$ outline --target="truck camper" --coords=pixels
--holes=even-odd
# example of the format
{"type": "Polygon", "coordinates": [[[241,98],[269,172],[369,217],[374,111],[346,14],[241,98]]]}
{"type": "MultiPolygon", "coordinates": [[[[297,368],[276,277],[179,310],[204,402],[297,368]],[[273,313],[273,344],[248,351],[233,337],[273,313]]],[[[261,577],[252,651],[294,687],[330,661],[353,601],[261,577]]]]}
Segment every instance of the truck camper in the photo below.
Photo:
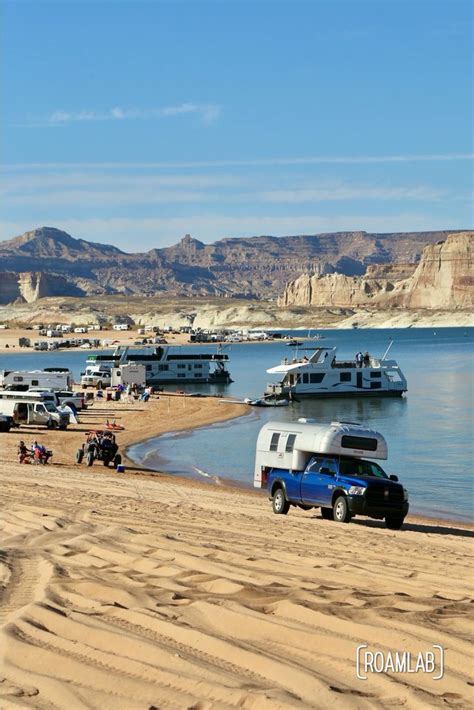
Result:
{"type": "Polygon", "coordinates": [[[400,529],[408,510],[408,493],[398,481],[397,475],[388,476],[375,460],[383,460],[388,458],[387,442],[379,432],[356,423],[335,421],[328,424],[318,424],[308,419],[300,419],[296,422],[269,422],[261,428],[257,442],[254,476],[254,487],[267,488],[275,514],[286,514],[291,506],[298,506],[306,510],[319,506],[323,518],[348,523],[355,514],[378,519],[384,519],[388,528],[400,529]]]}

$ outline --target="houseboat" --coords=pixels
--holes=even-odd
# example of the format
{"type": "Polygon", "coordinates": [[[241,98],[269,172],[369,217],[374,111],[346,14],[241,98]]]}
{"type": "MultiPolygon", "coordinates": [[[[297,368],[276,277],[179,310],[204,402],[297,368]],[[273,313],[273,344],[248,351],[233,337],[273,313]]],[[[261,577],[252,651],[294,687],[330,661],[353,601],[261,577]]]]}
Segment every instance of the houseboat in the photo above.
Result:
{"type": "Polygon", "coordinates": [[[366,353],[363,362],[352,360],[337,360],[337,348],[318,347],[307,356],[291,359],[286,358],[278,365],[267,370],[269,374],[280,375],[280,382],[268,384],[264,396],[275,396],[285,398],[344,396],[400,396],[407,391],[407,381],[396,361],[386,359],[390,345],[380,359],[366,353]]]}
{"type": "Polygon", "coordinates": [[[230,357],[219,349],[214,353],[193,352],[190,348],[185,347],[161,346],[146,347],[139,349],[132,349],[128,347],[119,346],[111,353],[91,354],[87,359],[85,377],[90,372],[110,372],[112,368],[128,363],[143,364],[146,369],[146,385],[157,386],[172,384],[229,384],[232,380],[226,366],[230,357]]]}

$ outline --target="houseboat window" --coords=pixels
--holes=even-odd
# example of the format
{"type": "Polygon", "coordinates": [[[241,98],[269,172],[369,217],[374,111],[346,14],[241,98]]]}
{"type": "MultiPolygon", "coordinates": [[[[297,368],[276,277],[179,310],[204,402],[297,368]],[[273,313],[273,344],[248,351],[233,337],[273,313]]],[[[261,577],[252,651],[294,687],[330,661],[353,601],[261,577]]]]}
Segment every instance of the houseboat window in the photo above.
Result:
{"type": "Polygon", "coordinates": [[[178,373],[177,376],[178,378],[182,378],[186,377],[186,374],[184,373],[178,373]]]}
{"type": "Polygon", "coordinates": [[[323,380],[325,375],[321,373],[314,373],[310,374],[310,382],[313,383],[321,383],[323,380]]]}
{"type": "Polygon", "coordinates": [[[381,387],[381,382],[371,382],[370,384],[370,388],[373,389],[380,389],[381,387]]]}
{"type": "Polygon", "coordinates": [[[14,376],[13,380],[15,381],[13,382],[21,382],[23,381],[23,377],[19,376],[14,376]]]}
{"type": "Polygon", "coordinates": [[[151,364],[146,364],[146,366],[145,366],[147,371],[151,371],[152,369],[152,368],[151,364]]]}
{"type": "Polygon", "coordinates": [[[195,373],[195,377],[198,378],[202,377],[203,376],[202,373],[195,373]]]}
{"type": "Polygon", "coordinates": [[[180,369],[185,369],[186,367],[186,365],[184,364],[177,364],[177,368],[180,369]]]}
{"type": "Polygon", "coordinates": [[[169,369],[169,365],[167,364],[160,364],[158,367],[159,371],[168,371],[169,369]]]}
{"type": "Polygon", "coordinates": [[[287,438],[285,450],[287,452],[292,452],[294,448],[295,438],[296,440],[296,434],[289,434],[287,438]]]}
{"type": "Polygon", "coordinates": [[[303,383],[306,384],[309,382],[309,375],[306,373],[304,373],[303,376],[303,383]]]}
{"type": "Polygon", "coordinates": [[[39,384],[39,380],[32,380],[32,386],[38,386],[39,384]]]}
{"type": "Polygon", "coordinates": [[[381,378],[381,374],[383,374],[379,371],[373,371],[370,373],[370,377],[373,378],[381,378]]]}
{"type": "Polygon", "coordinates": [[[347,435],[343,435],[341,441],[341,446],[345,448],[360,449],[360,450],[375,451],[377,450],[377,440],[372,438],[347,435]]]}
{"type": "Polygon", "coordinates": [[[195,364],[194,367],[196,369],[200,368],[201,370],[203,366],[202,364],[195,364]]]}
{"type": "Polygon", "coordinates": [[[351,381],[351,373],[349,372],[341,372],[340,375],[340,382],[344,382],[351,381]]]}
{"type": "Polygon", "coordinates": [[[273,433],[272,436],[270,446],[270,451],[274,451],[274,452],[278,450],[278,444],[280,436],[280,433],[273,433]]]}

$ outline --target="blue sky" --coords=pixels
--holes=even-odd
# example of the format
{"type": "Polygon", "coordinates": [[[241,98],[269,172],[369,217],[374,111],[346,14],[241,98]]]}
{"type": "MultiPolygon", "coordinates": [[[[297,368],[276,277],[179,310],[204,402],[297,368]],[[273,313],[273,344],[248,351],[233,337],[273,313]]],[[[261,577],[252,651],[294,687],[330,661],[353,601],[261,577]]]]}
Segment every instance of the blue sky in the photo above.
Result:
{"type": "Polygon", "coordinates": [[[0,238],[6,239],[41,225],[60,227],[77,237],[114,244],[130,252],[173,244],[187,232],[206,242],[229,236],[308,234],[326,231],[361,230],[380,232],[472,228],[472,3],[459,0],[322,0],[214,1],[83,1],[4,0],[2,12],[2,96],[0,238]]]}

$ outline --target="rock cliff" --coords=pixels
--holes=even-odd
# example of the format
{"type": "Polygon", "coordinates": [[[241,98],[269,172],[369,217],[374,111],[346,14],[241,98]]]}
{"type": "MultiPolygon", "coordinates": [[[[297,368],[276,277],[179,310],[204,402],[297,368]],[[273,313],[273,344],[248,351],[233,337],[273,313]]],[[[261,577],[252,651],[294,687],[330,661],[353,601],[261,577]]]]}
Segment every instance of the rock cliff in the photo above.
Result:
{"type": "Polygon", "coordinates": [[[304,274],[287,284],[279,301],[280,306],[311,305],[321,307],[359,307],[368,306],[372,304],[382,308],[402,307],[412,309],[446,309],[471,308],[474,304],[474,279],[472,257],[474,231],[450,234],[446,240],[426,247],[418,265],[392,265],[388,267],[370,266],[363,277],[351,277],[341,274],[331,274],[323,276],[304,274]],[[406,277],[410,271],[414,272],[406,277]]]}
{"type": "MultiPolygon", "coordinates": [[[[128,254],[112,246],[94,243],[72,237],[63,231],[50,227],[42,227],[0,244],[0,274],[33,272],[66,279],[67,287],[88,295],[102,294],[188,296],[218,296],[260,299],[276,298],[283,290],[287,282],[296,279],[302,272],[320,276],[337,273],[350,277],[360,277],[370,266],[376,270],[372,276],[375,281],[382,279],[393,280],[393,264],[417,263],[424,247],[446,238],[447,232],[394,233],[376,234],[356,231],[280,237],[262,236],[247,238],[226,238],[211,244],[206,244],[187,235],[176,245],[143,253],[128,254]],[[384,275],[379,271],[385,269],[389,271],[384,275]]],[[[12,287],[7,284],[3,288],[5,294],[12,287]]],[[[370,288],[379,289],[375,282],[370,288]]],[[[397,278],[411,275],[407,272],[397,278]]],[[[358,290],[355,286],[354,299],[358,290]]]]}
{"type": "Polygon", "coordinates": [[[41,298],[52,296],[85,296],[84,292],[65,278],[61,276],[47,274],[40,272],[23,272],[19,273],[9,272],[0,272],[0,304],[7,304],[17,301],[31,303],[41,298]]]}

